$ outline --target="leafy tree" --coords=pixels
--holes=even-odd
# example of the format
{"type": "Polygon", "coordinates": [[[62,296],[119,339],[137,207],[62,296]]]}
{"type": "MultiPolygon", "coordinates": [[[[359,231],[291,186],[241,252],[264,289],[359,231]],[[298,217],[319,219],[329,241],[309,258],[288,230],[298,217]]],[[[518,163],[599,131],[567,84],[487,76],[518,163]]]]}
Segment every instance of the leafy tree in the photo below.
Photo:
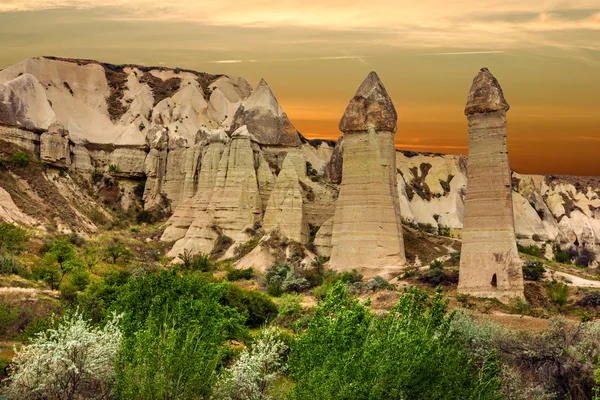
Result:
{"type": "Polygon", "coordinates": [[[30,343],[19,350],[9,368],[10,375],[5,392],[7,399],[27,400],[32,399],[62,399],[66,400],[86,398],[105,398],[110,396],[114,378],[114,368],[115,360],[121,344],[121,334],[118,327],[119,316],[114,315],[103,328],[94,327],[84,320],[81,314],[74,313],[65,317],[59,325],[37,335],[30,343]]]}
{"type": "Polygon", "coordinates": [[[246,318],[245,322],[248,327],[255,328],[260,327],[276,316],[278,312],[277,307],[267,295],[257,291],[243,289],[233,284],[227,284],[221,302],[225,305],[236,309],[242,315],[246,318]]]}
{"type": "Polygon", "coordinates": [[[126,256],[131,254],[130,252],[121,241],[117,240],[113,240],[113,243],[106,247],[105,251],[107,256],[113,261],[113,264],[116,264],[117,260],[121,257],[126,256]]]}
{"type": "Polygon", "coordinates": [[[89,270],[91,272],[94,267],[98,264],[98,250],[96,247],[92,246],[88,246],[84,248],[83,253],[83,262],[85,265],[89,270]]]}
{"type": "Polygon", "coordinates": [[[429,305],[428,294],[413,287],[409,288],[385,319],[378,319],[366,306],[350,295],[340,281],[331,291],[323,304],[319,306],[307,330],[292,341],[289,363],[294,385],[290,394],[293,399],[498,399],[500,386],[497,377],[499,370],[494,354],[487,354],[480,369],[466,352],[464,339],[450,330],[451,317],[447,313],[447,302],[443,301],[439,289],[429,305]]]}
{"type": "Polygon", "coordinates": [[[68,241],[64,239],[58,239],[51,244],[49,249],[42,259],[34,272],[34,278],[41,279],[50,285],[51,289],[57,289],[62,282],[66,274],[73,269],[81,267],[81,263],[76,257],[74,246],[68,241]]]}
{"type": "Polygon", "coordinates": [[[257,343],[249,349],[245,349],[238,360],[225,370],[219,378],[216,387],[215,399],[220,400],[269,400],[273,398],[274,385],[285,369],[283,357],[288,348],[281,338],[281,334],[276,327],[271,327],[264,330],[259,337],[257,343]]]}
{"type": "Polygon", "coordinates": [[[536,281],[540,281],[544,276],[546,270],[543,266],[542,262],[538,261],[526,261],[522,267],[524,278],[527,280],[536,281]]]}
{"type": "Polygon", "coordinates": [[[164,271],[157,274],[137,276],[131,279],[122,287],[114,308],[123,314],[122,330],[124,337],[124,343],[120,358],[116,390],[119,398],[136,399],[179,399],[204,398],[210,395],[216,379],[216,369],[223,361],[228,351],[224,340],[245,337],[246,331],[243,326],[243,318],[234,310],[219,303],[225,290],[225,285],[211,283],[196,275],[179,275],[174,271],[164,271]]]}
{"type": "Polygon", "coordinates": [[[10,223],[0,223],[0,253],[9,252],[18,254],[24,250],[28,240],[28,236],[26,231],[22,228],[17,225],[10,223]]]}
{"type": "Polygon", "coordinates": [[[30,165],[31,160],[30,156],[26,153],[22,151],[17,151],[16,153],[11,156],[9,160],[11,164],[18,168],[26,168],[30,165]]]}

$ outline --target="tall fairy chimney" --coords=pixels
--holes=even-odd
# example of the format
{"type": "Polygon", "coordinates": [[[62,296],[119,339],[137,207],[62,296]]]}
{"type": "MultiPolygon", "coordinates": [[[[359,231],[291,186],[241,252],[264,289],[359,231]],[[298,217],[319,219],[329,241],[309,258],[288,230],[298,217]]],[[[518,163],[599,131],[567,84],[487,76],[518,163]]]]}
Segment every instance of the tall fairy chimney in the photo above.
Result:
{"type": "Polygon", "coordinates": [[[405,257],[397,183],[396,160],[394,137],[396,130],[397,115],[393,104],[377,74],[372,71],[361,85],[348,106],[338,126],[344,134],[343,138],[344,144],[342,178],[333,221],[332,244],[330,267],[336,270],[350,270],[356,268],[367,276],[390,273],[399,270],[405,262],[405,257]]]}
{"type": "Polygon", "coordinates": [[[469,145],[467,181],[464,215],[463,239],[460,264],[458,291],[480,297],[496,298],[504,302],[515,297],[524,297],[524,290],[521,263],[516,244],[511,187],[511,174],[507,149],[506,114],[509,109],[498,80],[484,67],[474,79],[469,93],[465,110],[469,128],[469,145]]]}

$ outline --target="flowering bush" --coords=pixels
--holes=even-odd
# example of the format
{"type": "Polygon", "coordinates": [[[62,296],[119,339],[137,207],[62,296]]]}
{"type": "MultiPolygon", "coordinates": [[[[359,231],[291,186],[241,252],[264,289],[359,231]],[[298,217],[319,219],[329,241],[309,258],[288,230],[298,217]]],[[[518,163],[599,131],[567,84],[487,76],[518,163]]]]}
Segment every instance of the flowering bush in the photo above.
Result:
{"type": "Polygon", "coordinates": [[[8,399],[58,399],[105,398],[110,395],[115,375],[114,364],[121,345],[121,335],[118,325],[120,317],[115,314],[103,328],[95,327],[83,319],[81,313],[75,312],[64,318],[62,322],[57,326],[39,334],[27,345],[17,352],[13,362],[9,367],[10,376],[4,393],[8,399]]]}

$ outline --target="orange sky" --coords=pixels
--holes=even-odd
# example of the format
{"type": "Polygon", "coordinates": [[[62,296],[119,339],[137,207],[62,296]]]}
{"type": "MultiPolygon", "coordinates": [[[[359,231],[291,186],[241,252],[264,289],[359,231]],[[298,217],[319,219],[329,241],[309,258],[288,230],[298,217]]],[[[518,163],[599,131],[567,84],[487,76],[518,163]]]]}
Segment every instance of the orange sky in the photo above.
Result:
{"type": "Polygon", "coordinates": [[[399,118],[396,142],[400,149],[467,154],[467,125],[463,110],[471,81],[481,67],[488,67],[501,83],[511,109],[508,113],[509,154],[512,168],[524,173],[600,175],[600,6],[596,0],[552,1],[542,0],[516,1],[469,0],[451,3],[444,0],[405,1],[401,0],[329,0],[326,5],[317,0],[256,1],[228,0],[219,1],[181,0],[172,4],[159,0],[1,0],[0,5],[0,69],[31,56],[44,55],[90,58],[108,62],[162,65],[244,76],[254,86],[264,77],[299,131],[307,137],[338,138],[337,124],[350,98],[371,69],[378,72],[396,106],[399,118]]]}

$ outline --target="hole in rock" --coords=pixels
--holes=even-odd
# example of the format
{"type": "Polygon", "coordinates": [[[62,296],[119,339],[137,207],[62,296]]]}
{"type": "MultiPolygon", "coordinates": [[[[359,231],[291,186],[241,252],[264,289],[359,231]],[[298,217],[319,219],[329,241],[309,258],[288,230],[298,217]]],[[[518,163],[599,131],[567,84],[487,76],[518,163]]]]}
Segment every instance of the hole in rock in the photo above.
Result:
{"type": "Polygon", "coordinates": [[[491,281],[491,285],[494,287],[497,287],[497,276],[498,275],[494,274],[491,281]]]}

